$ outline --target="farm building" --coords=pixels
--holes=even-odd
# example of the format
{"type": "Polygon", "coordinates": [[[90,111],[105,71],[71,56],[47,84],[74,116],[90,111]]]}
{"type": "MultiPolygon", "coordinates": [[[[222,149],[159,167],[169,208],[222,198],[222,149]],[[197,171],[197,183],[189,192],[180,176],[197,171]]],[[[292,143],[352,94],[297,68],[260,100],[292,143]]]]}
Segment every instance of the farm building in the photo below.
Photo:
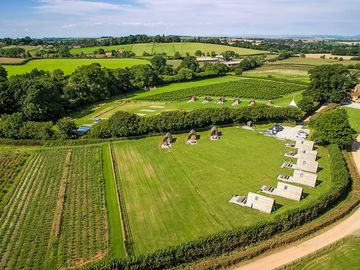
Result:
{"type": "Polygon", "coordinates": [[[303,188],[289,184],[281,183],[283,182],[278,182],[276,188],[271,187],[267,186],[262,186],[261,191],[265,193],[282,197],[293,200],[300,201],[303,192],[303,188]]]}
{"type": "Polygon", "coordinates": [[[112,57],[113,56],[113,52],[111,51],[107,52],[105,52],[105,55],[108,57],[112,57]]]}
{"type": "Polygon", "coordinates": [[[253,208],[266,213],[271,213],[274,207],[275,201],[274,199],[261,195],[250,192],[249,192],[247,196],[243,196],[235,195],[231,198],[229,202],[232,203],[242,206],[246,206],[250,208],[253,208]]]}

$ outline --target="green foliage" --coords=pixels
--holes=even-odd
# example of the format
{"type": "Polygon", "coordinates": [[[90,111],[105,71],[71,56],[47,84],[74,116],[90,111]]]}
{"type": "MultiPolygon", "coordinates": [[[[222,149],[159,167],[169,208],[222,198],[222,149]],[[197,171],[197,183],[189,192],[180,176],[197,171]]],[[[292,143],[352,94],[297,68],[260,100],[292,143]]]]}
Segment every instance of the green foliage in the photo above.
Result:
{"type": "Polygon", "coordinates": [[[69,117],[63,117],[65,118],[61,118],[57,123],[57,126],[59,130],[60,135],[63,139],[67,139],[71,138],[75,136],[75,132],[77,128],[73,119],[69,117]]]}
{"type": "Polygon", "coordinates": [[[158,75],[157,75],[155,71],[151,66],[152,65],[138,65],[131,67],[130,70],[132,74],[132,83],[135,88],[142,88],[156,85],[159,81],[158,75]]]}
{"type": "Polygon", "coordinates": [[[304,95],[312,97],[315,101],[323,102],[328,101],[336,102],[337,103],[342,101],[346,98],[346,94],[355,86],[356,82],[355,78],[350,73],[347,67],[339,64],[334,65],[323,65],[316,67],[309,71],[310,77],[310,83],[307,89],[304,93],[304,95]]]}
{"type": "Polygon", "coordinates": [[[312,98],[312,97],[307,96],[303,96],[303,97],[298,103],[299,108],[303,111],[305,112],[309,112],[313,110],[314,108],[314,102],[312,98]]]}
{"type": "Polygon", "coordinates": [[[262,57],[247,57],[243,59],[236,68],[236,70],[238,70],[236,75],[241,75],[242,71],[241,73],[240,70],[245,71],[254,69],[254,68],[262,66],[264,62],[264,58],[262,57]]]}
{"type": "Polygon", "coordinates": [[[315,130],[312,136],[315,142],[323,145],[330,144],[334,144],[339,146],[340,148],[344,148],[352,143],[353,137],[353,131],[348,121],[348,117],[346,111],[342,108],[336,108],[338,109],[328,111],[321,114],[317,120],[313,124],[315,130]]]}
{"type": "Polygon", "coordinates": [[[19,47],[9,47],[7,48],[0,48],[0,57],[9,57],[13,58],[20,57],[26,57],[27,54],[26,53],[24,49],[19,47]]]}
{"type": "Polygon", "coordinates": [[[178,69],[185,68],[192,70],[194,72],[198,72],[199,70],[199,64],[196,60],[196,58],[192,56],[186,56],[182,61],[179,66],[178,69]]]}
{"type": "Polygon", "coordinates": [[[222,83],[178,90],[145,97],[139,99],[154,101],[176,101],[188,99],[192,96],[196,95],[197,96],[221,96],[245,98],[264,99],[275,99],[283,96],[283,95],[302,90],[305,86],[293,83],[277,82],[268,80],[256,79],[244,79],[238,81],[222,83]]]}
{"type": "Polygon", "coordinates": [[[284,108],[261,105],[258,106],[244,107],[238,109],[222,108],[211,108],[195,110],[190,112],[178,111],[163,112],[159,115],[148,117],[140,117],[135,114],[127,112],[117,112],[107,120],[98,124],[91,129],[89,136],[97,138],[122,137],[131,136],[168,131],[180,131],[193,128],[199,128],[206,127],[210,125],[223,124],[243,123],[250,120],[255,122],[258,121],[273,121],[296,120],[301,119],[302,115],[301,111],[295,108],[284,108]]]}
{"type": "Polygon", "coordinates": [[[7,70],[2,66],[0,66],[0,80],[6,80],[7,78],[7,70]]]}

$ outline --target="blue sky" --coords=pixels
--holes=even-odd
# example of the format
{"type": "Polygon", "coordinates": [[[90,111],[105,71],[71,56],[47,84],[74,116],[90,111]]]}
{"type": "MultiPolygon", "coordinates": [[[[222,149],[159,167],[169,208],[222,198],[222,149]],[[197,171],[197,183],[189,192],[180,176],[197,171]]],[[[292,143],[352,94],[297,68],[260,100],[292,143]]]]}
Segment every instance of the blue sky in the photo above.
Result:
{"type": "Polygon", "coordinates": [[[197,0],[7,0],[1,2],[0,15],[0,36],[19,37],[28,35],[34,37],[91,37],[109,35],[115,36],[135,34],[217,35],[235,36],[242,35],[318,35],[323,34],[356,35],[360,34],[360,0],[197,0]]]}

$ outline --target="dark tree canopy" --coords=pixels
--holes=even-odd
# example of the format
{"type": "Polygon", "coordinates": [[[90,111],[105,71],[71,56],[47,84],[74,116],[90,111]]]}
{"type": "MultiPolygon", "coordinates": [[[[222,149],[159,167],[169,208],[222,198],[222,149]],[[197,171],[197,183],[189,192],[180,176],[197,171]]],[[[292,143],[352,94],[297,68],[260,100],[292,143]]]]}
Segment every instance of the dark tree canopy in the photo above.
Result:
{"type": "Polygon", "coordinates": [[[322,102],[329,101],[335,102],[337,103],[343,101],[346,97],[348,92],[356,85],[356,81],[348,69],[348,68],[340,64],[334,65],[322,65],[315,68],[309,71],[310,77],[310,83],[307,90],[304,93],[304,95],[312,97],[316,101],[322,102]]]}

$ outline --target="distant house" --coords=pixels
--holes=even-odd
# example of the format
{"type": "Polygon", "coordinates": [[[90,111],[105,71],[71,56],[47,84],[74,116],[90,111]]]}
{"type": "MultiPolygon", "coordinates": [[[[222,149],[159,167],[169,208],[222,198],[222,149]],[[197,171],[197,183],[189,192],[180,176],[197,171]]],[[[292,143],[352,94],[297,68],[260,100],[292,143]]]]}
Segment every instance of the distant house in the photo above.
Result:
{"type": "Polygon", "coordinates": [[[79,45],[74,45],[72,48],[77,49],[82,47],[79,45]]]}
{"type": "Polygon", "coordinates": [[[222,63],[228,66],[229,67],[231,67],[236,66],[240,64],[242,60],[232,60],[223,62],[222,63]]]}
{"type": "Polygon", "coordinates": [[[125,50],[121,48],[120,47],[117,51],[120,53],[121,53],[125,52],[125,50]]]}
{"type": "Polygon", "coordinates": [[[105,55],[108,57],[112,57],[113,56],[113,52],[111,51],[107,52],[105,52],[105,55]]]}
{"type": "Polygon", "coordinates": [[[95,57],[98,58],[103,58],[107,56],[104,54],[95,54],[95,57]]]}
{"type": "Polygon", "coordinates": [[[219,62],[218,58],[212,57],[205,57],[201,56],[203,57],[197,57],[196,60],[197,62],[210,63],[217,63],[219,62]]]}

